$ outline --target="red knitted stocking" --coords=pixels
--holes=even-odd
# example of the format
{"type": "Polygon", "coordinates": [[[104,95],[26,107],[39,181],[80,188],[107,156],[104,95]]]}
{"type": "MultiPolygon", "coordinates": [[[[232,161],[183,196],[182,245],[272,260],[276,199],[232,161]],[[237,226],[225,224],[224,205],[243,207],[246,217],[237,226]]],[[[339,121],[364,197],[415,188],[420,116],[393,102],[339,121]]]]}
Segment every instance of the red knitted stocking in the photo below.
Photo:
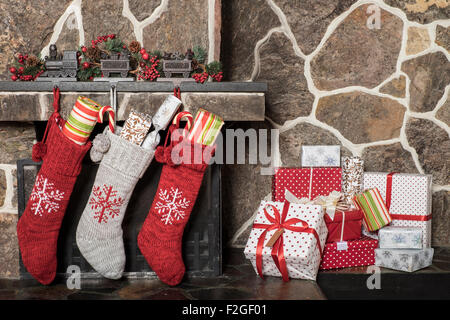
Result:
{"type": "Polygon", "coordinates": [[[60,129],[64,125],[64,121],[58,112],[59,89],[54,92],[54,103],[55,111],[49,119],[43,141],[33,145],[33,161],[44,160],[37,176],[34,187],[24,212],[18,222],[17,231],[20,250],[24,265],[30,274],[43,284],[49,284],[55,278],[57,265],[56,256],[57,241],[61,223],[76,179],[81,170],[81,162],[91,145],[90,141],[82,146],[76,144],[67,138],[60,129]]]}
{"type": "Polygon", "coordinates": [[[158,147],[155,154],[155,159],[159,162],[164,163],[157,191],[148,215],[138,236],[138,245],[142,253],[152,269],[162,281],[172,286],[180,283],[186,270],[182,259],[181,248],[183,232],[196,200],[200,186],[212,152],[212,148],[193,143],[187,140],[183,140],[174,146],[164,147],[158,147]],[[185,150],[190,153],[191,164],[183,163],[176,165],[171,157],[173,148],[182,149],[181,153],[175,152],[182,157],[185,150]],[[204,159],[201,154],[208,154],[204,159]]]}

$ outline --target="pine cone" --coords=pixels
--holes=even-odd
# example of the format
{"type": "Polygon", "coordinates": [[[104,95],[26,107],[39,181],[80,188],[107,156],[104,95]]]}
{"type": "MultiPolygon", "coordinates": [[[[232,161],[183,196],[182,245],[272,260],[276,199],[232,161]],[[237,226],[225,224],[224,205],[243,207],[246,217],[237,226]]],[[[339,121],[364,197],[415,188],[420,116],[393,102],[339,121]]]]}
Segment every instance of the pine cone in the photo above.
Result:
{"type": "Polygon", "coordinates": [[[85,53],[86,57],[92,61],[96,61],[97,62],[100,60],[101,56],[101,50],[96,47],[89,47],[85,53]]]}
{"type": "Polygon", "coordinates": [[[130,43],[128,47],[129,51],[133,53],[137,53],[141,50],[141,46],[139,42],[137,41],[134,41],[130,42],[130,43]]]}
{"type": "Polygon", "coordinates": [[[31,57],[30,55],[26,61],[26,65],[30,67],[34,67],[38,65],[40,62],[39,58],[36,58],[38,57],[32,55],[31,57]]]}

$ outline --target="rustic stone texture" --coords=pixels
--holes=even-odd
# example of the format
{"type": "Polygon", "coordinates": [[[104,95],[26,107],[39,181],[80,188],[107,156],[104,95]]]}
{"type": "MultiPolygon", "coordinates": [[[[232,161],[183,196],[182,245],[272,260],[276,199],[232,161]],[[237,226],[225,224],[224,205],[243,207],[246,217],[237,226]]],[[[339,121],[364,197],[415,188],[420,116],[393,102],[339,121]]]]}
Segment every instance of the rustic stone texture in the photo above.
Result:
{"type": "MultiPolygon", "coordinates": [[[[265,98],[263,93],[188,93],[182,93],[182,98],[185,108],[195,114],[199,107],[207,108],[210,111],[224,117],[224,121],[257,121],[264,120],[265,110],[265,98]]],[[[42,107],[45,111],[41,112],[38,95],[9,95],[0,96],[0,101],[6,107],[0,110],[0,120],[7,120],[21,121],[28,120],[45,121],[50,117],[53,111],[53,94],[43,94],[42,107]],[[16,112],[19,105],[21,112],[16,112]]],[[[117,121],[126,120],[131,109],[149,114],[154,115],[161,105],[169,93],[152,93],[144,92],[142,93],[118,93],[117,98],[117,121]],[[125,96],[128,97],[126,102],[125,96]]],[[[60,113],[63,118],[67,119],[78,97],[83,95],[87,96],[101,105],[111,105],[110,97],[109,93],[85,93],[81,92],[76,94],[70,93],[62,93],[60,97],[60,113]]]]}
{"type": "Polygon", "coordinates": [[[96,1],[83,1],[81,5],[82,9],[83,22],[83,26],[85,33],[85,43],[89,45],[91,40],[95,40],[98,36],[102,36],[114,33],[123,41],[127,43],[135,39],[133,28],[131,22],[126,18],[122,16],[123,2],[122,0],[98,0],[96,1]]]}
{"type": "Polygon", "coordinates": [[[196,44],[208,50],[208,0],[202,0],[200,1],[169,1],[168,6],[168,10],[163,13],[155,22],[144,28],[143,35],[144,46],[149,50],[156,50],[172,52],[177,51],[184,53],[189,48],[193,48],[196,44]]]}
{"type": "Polygon", "coordinates": [[[428,54],[403,62],[401,67],[402,71],[406,73],[411,81],[410,86],[410,110],[418,112],[425,112],[433,110],[443,94],[446,86],[450,83],[450,63],[442,52],[437,52],[428,54]]]}
{"type": "Polygon", "coordinates": [[[204,108],[213,113],[222,117],[226,121],[264,121],[265,101],[264,93],[243,93],[239,94],[233,93],[182,93],[182,99],[184,108],[195,115],[199,108],[204,108]]]}
{"type": "Polygon", "coordinates": [[[366,12],[368,5],[362,5],[354,10],[337,28],[311,62],[311,71],[314,82],[318,89],[325,90],[331,90],[354,85],[372,88],[384,80],[396,70],[396,62],[401,46],[403,21],[396,16],[380,8],[381,22],[381,29],[369,29],[366,25],[369,16],[366,12]]]}
{"type": "Polygon", "coordinates": [[[402,105],[392,99],[376,96],[361,92],[352,92],[333,95],[321,98],[318,103],[316,114],[318,120],[322,121],[339,130],[343,136],[354,143],[364,143],[395,138],[399,136],[403,120],[405,109],[402,105]]]}
{"type": "Polygon", "coordinates": [[[320,42],[332,20],[348,9],[356,0],[300,0],[275,0],[274,2],[278,5],[286,16],[289,25],[296,39],[297,43],[304,54],[308,55],[315,49],[320,42]]]}
{"type": "Polygon", "coordinates": [[[400,9],[405,12],[409,20],[418,22],[422,24],[427,24],[433,21],[443,19],[447,19],[450,15],[450,6],[448,1],[434,0],[427,1],[423,0],[384,0],[385,3],[389,5],[400,9]]]}
{"type": "MultiPolygon", "coordinates": [[[[75,104],[76,100],[79,96],[86,96],[103,106],[106,105],[111,105],[110,97],[110,93],[80,93],[76,94],[66,93],[60,93],[60,113],[63,118],[67,120],[69,115],[75,104]]],[[[49,118],[53,112],[53,94],[45,94],[43,99],[44,103],[44,108],[46,111],[46,116],[43,120],[49,118]]],[[[117,103],[119,107],[123,95],[118,94],[117,99],[117,103]]]]}
{"type": "Polygon", "coordinates": [[[432,246],[450,246],[450,232],[449,234],[450,226],[450,191],[440,191],[433,194],[432,211],[433,218],[432,223],[432,246]]]}
{"type": "Polygon", "coordinates": [[[0,80],[9,79],[10,75],[8,69],[12,64],[14,55],[19,52],[26,53],[39,54],[42,49],[48,42],[53,32],[54,25],[58,19],[63,13],[71,0],[50,0],[45,2],[45,5],[39,1],[25,0],[0,0],[0,30],[2,30],[0,37],[0,80]]]}
{"type": "Polygon", "coordinates": [[[401,146],[400,142],[388,145],[374,146],[365,148],[361,157],[364,159],[364,170],[372,172],[391,172],[414,173],[418,173],[417,169],[410,153],[401,146]]]}
{"type": "Polygon", "coordinates": [[[19,250],[18,246],[16,229],[17,221],[17,215],[13,214],[0,214],[0,278],[19,278],[19,250]]]}
{"type": "Polygon", "coordinates": [[[254,49],[257,42],[265,36],[270,29],[280,25],[279,19],[276,15],[264,0],[242,1],[238,0],[223,1],[223,25],[222,44],[223,52],[222,59],[225,69],[224,75],[230,80],[247,80],[251,78],[254,65],[254,49]]]}
{"type": "Polygon", "coordinates": [[[222,30],[222,0],[215,0],[214,3],[214,51],[213,56],[215,61],[221,61],[221,46],[222,34],[221,36],[222,30]]]}
{"type": "Polygon", "coordinates": [[[0,207],[2,207],[3,206],[5,202],[7,186],[6,175],[4,170],[0,169],[0,207]]]}
{"type": "Polygon", "coordinates": [[[291,120],[301,116],[306,116],[311,113],[314,97],[308,90],[306,79],[304,76],[304,60],[295,55],[292,44],[283,33],[274,32],[261,49],[260,60],[260,71],[256,81],[266,81],[269,89],[266,95],[267,115],[270,119],[279,124],[283,124],[287,120],[291,120]]]}
{"type": "Polygon", "coordinates": [[[393,79],[380,88],[380,92],[394,96],[394,97],[403,98],[405,97],[406,81],[406,80],[405,76],[401,75],[400,77],[396,78],[393,79]]]}
{"type": "Polygon", "coordinates": [[[444,48],[449,52],[450,52],[450,27],[444,27],[440,25],[437,25],[436,28],[436,36],[435,43],[444,48]]]}
{"type": "Polygon", "coordinates": [[[167,93],[160,94],[158,93],[134,93],[129,95],[128,103],[125,105],[123,110],[121,109],[123,106],[119,104],[120,108],[118,112],[117,120],[126,120],[131,110],[133,109],[136,111],[148,114],[153,116],[162,104],[168,95],[167,93]]]}
{"type": "Polygon", "coordinates": [[[13,179],[13,196],[11,200],[11,204],[14,209],[17,209],[18,205],[17,200],[17,185],[18,187],[17,180],[17,171],[18,170],[14,169],[10,171],[13,179]]]}
{"type": "Polygon", "coordinates": [[[144,1],[138,0],[129,0],[129,6],[130,10],[139,22],[145,19],[150,16],[157,7],[161,4],[161,0],[148,0],[144,1]]]}
{"type": "MultiPolygon", "coordinates": [[[[248,164],[249,144],[250,143],[246,142],[246,164],[228,164],[224,166],[222,170],[223,184],[223,207],[224,243],[227,244],[236,232],[253,214],[258,207],[260,202],[265,196],[271,192],[271,175],[261,175],[261,168],[267,167],[266,165],[256,164],[248,164]]],[[[267,122],[251,122],[241,123],[232,129],[240,128],[245,131],[250,128],[257,129],[270,129],[271,125],[267,122]]],[[[233,245],[245,245],[250,231],[246,230],[236,241],[233,245]]],[[[256,149],[254,145],[250,145],[251,149],[256,149]]],[[[270,143],[269,141],[268,152],[270,152],[270,143]]]]}
{"type": "Polygon", "coordinates": [[[0,117],[1,121],[27,121],[38,120],[40,119],[41,109],[37,95],[31,94],[0,94],[0,117]]]}
{"type": "Polygon", "coordinates": [[[436,118],[444,122],[449,126],[450,126],[450,100],[448,95],[446,101],[439,109],[436,114],[436,118]]]}
{"type": "MultiPolygon", "coordinates": [[[[302,145],[340,145],[339,140],[330,132],[323,129],[307,123],[298,123],[296,126],[289,130],[280,134],[280,143],[279,147],[283,166],[296,167],[300,166],[301,160],[301,149],[302,145]]],[[[341,147],[341,156],[350,156],[351,152],[344,147],[341,147]]]]}
{"type": "Polygon", "coordinates": [[[20,123],[0,122],[0,163],[13,164],[19,159],[31,158],[31,152],[35,137],[35,132],[33,124],[29,123],[20,123]]]}
{"type": "Polygon", "coordinates": [[[77,50],[79,46],[79,39],[78,22],[76,17],[74,13],[71,13],[67,18],[64,24],[61,32],[56,43],[57,48],[59,53],[63,53],[64,50],[77,50]]]}
{"type": "Polygon", "coordinates": [[[450,180],[450,141],[449,134],[443,129],[439,127],[429,120],[411,118],[408,122],[406,128],[406,133],[409,144],[416,150],[420,161],[425,172],[433,175],[433,183],[443,185],[449,184],[450,180]]]}
{"type": "Polygon", "coordinates": [[[409,27],[407,36],[406,53],[407,55],[411,55],[416,54],[430,47],[430,37],[427,29],[418,27],[409,27]]]}

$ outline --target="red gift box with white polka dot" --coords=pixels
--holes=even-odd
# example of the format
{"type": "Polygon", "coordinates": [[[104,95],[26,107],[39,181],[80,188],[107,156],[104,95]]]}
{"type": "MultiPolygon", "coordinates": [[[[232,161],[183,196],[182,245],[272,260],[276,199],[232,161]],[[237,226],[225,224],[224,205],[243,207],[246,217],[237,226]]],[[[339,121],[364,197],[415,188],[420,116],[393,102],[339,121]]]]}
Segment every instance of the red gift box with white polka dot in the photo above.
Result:
{"type": "Polygon", "coordinates": [[[375,263],[375,250],[378,245],[378,240],[377,240],[364,236],[359,239],[355,240],[337,243],[327,243],[325,247],[320,268],[320,270],[343,268],[350,267],[374,265],[375,263]]]}
{"type": "MultiPolygon", "coordinates": [[[[320,265],[321,255],[317,245],[317,241],[314,235],[310,233],[295,232],[285,228],[282,234],[283,240],[283,249],[288,271],[289,278],[294,278],[315,280],[320,265]]],[[[323,216],[322,206],[317,205],[295,204],[291,203],[287,214],[286,221],[292,218],[296,218],[305,221],[309,227],[315,229],[319,237],[320,242],[320,246],[323,250],[328,232],[323,216]]],[[[281,277],[281,274],[276,265],[271,255],[272,251],[272,247],[266,247],[267,243],[276,231],[276,229],[266,232],[262,254],[262,271],[263,275],[281,277]]],[[[258,240],[265,229],[257,228],[253,228],[251,232],[244,251],[246,258],[250,260],[256,272],[256,253],[258,240]]],[[[269,204],[274,205],[278,210],[281,216],[283,210],[284,202],[262,201],[253,224],[272,224],[267,218],[264,213],[264,208],[269,204]]],[[[274,217],[274,213],[271,207],[267,207],[267,211],[270,216],[274,217]]],[[[300,222],[292,226],[303,226],[300,222]]]]}
{"type": "Polygon", "coordinates": [[[272,184],[272,201],[285,201],[285,191],[286,187],[295,197],[300,198],[306,197],[312,200],[318,196],[327,196],[333,191],[337,191],[341,192],[342,174],[341,168],[331,167],[317,167],[313,168],[277,168],[273,177],[272,184]]]}

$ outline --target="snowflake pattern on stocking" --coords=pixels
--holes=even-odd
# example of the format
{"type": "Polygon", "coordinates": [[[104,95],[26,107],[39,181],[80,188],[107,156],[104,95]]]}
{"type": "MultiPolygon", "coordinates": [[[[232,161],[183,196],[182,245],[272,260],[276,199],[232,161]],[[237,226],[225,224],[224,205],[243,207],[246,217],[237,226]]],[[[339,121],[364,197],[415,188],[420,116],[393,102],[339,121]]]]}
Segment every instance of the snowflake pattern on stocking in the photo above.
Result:
{"type": "Polygon", "coordinates": [[[113,190],[113,186],[109,185],[104,185],[102,186],[94,186],[93,188],[92,195],[89,201],[89,205],[91,205],[91,210],[98,210],[94,212],[94,218],[100,223],[107,223],[110,216],[112,219],[120,214],[120,208],[123,204],[125,200],[117,196],[117,191],[113,190]]]}
{"type": "Polygon", "coordinates": [[[63,200],[64,196],[64,192],[59,191],[55,188],[53,183],[49,182],[47,178],[45,178],[41,175],[39,175],[36,180],[33,190],[30,197],[30,201],[32,201],[31,210],[35,215],[42,216],[43,213],[48,213],[50,214],[56,212],[60,207],[59,202],[63,200]]]}
{"type": "Polygon", "coordinates": [[[160,201],[157,202],[155,208],[161,216],[161,221],[167,224],[173,224],[173,222],[185,218],[185,209],[189,207],[190,201],[183,197],[182,192],[176,188],[171,187],[169,192],[166,188],[166,190],[160,190],[158,196],[160,201]]]}

